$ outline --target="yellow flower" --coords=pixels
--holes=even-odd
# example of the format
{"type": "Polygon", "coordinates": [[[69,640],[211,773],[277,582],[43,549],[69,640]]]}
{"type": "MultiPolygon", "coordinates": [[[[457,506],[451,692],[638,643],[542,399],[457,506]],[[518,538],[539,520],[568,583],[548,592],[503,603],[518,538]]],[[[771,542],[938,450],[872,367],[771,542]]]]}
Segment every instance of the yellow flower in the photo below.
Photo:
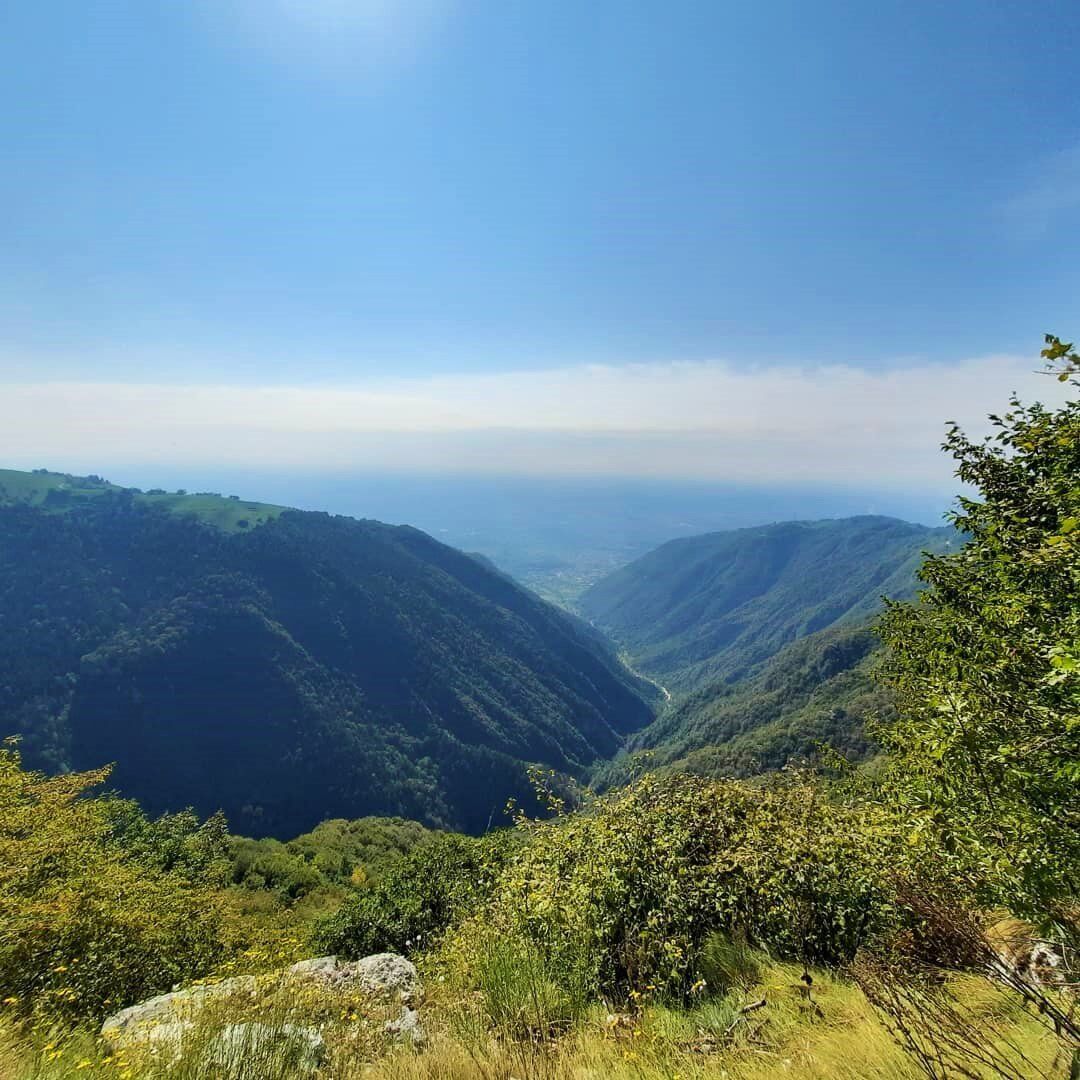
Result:
{"type": "Polygon", "coordinates": [[[83,1059],[76,1065],[76,1070],[81,1070],[87,1068],[92,1067],[93,1063],[90,1059],[83,1059]]]}
{"type": "Polygon", "coordinates": [[[8,1005],[17,1004],[19,998],[12,996],[3,999],[3,1004],[8,1005]]]}

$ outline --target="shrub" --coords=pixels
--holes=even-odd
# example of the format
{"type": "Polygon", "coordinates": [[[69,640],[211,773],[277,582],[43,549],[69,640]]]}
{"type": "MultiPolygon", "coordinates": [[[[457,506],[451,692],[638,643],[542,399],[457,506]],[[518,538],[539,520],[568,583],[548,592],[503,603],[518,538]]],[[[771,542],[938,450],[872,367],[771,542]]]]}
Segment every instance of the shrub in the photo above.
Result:
{"type": "Polygon", "coordinates": [[[161,844],[153,843],[153,824],[143,821],[136,828],[131,805],[106,797],[88,797],[86,792],[106,779],[107,770],[53,777],[23,770],[16,751],[3,748],[0,752],[0,996],[10,1008],[67,1019],[96,1017],[209,969],[222,952],[210,864],[192,855],[206,837],[189,836],[188,850],[194,860],[186,863],[171,848],[178,821],[166,821],[161,844]],[[122,847],[123,835],[139,831],[143,840],[133,855],[122,847]],[[171,869],[162,868],[174,855],[179,862],[171,869]],[[205,877],[191,873],[191,866],[202,866],[205,877]]]}
{"type": "Polygon", "coordinates": [[[319,869],[291,851],[281,842],[270,838],[257,840],[244,837],[233,837],[230,843],[229,853],[231,861],[230,875],[233,883],[252,890],[269,889],[284,900],[295,900],[326,884],[326,879],[319,869]]]}
{"type": "Polygon", "coordinates": [[[516,941],[541,952],[565,987],[587,984],[595,993],[653,992],[685,995],[697,979],[702,963],[719,960],[716,933],[766,947],[773,956],[826,965],[847,962],[864,942],[891,923],[894,916],[887,874],[900,859],[887,820],[870,806],[838,804],[809,784],[785,782],[764,789],[688,776],[646,776],[628,789],[598,801],[589,809],[554,822],[531,825],[531,839],[506,868],[490,902],[447,943],[447,960],[477,985],[498,942],[516,941]]]}
{"type": "Polygon", "coordinates": [[[513,830],[499,830],[478,839],[455,834],[442,835],[412,850],[384,874],[373,887],[348,901],[336,915],[322,921],[314,931],[318,949],[355,957],[388,950],[409,954],[432,945],[447,928],[485,901],[516,842],[513,830]]]}
{"type": "MultiPolygon", "coordinates": [[[[879,627],[888,650],[885,673],[896,693],[901,715],[879,733],[892,758],[886,784],[915,841],[924,834],[957,876],[970,879],[984,903],[1003,906],[1038,921],[1080,897],[1080,567],[1080,394],[1075,394],[1057,411],[1012,400],[1004,416],[990,416],[996,432],[984,441],[972,441],[952,424],[944,446],[958,462],[957,478],[970,486],[950,518],[967,541],[959,552],[927,557],[918,574],[926,586],[917,602],[890,605],[879,627]]],[[[1077,359],[1070,347],[1050,337],[1044,355],[1075,367],[1077,359]]]]}

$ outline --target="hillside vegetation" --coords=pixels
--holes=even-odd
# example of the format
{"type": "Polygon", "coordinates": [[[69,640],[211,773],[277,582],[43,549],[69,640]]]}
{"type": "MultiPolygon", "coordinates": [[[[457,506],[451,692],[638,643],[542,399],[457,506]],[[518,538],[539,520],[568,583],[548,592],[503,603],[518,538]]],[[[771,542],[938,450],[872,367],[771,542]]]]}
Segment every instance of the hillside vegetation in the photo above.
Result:
{"type": "MultiPolygon", "coordinates": [[[[73,1076],[278,1080],[316,1073],[296,1059],[293,1033],[318,1023],[324,1046],[318,1076],[472,1080],[516,1076],[551,1080],[770,1077],[912,1080],[923,1073],[851,977],[853,958],[889,952],[891,936],[918,917],[896,897],[896,873],[918,872],[929,889],[938,879],[925,846],[911,844],[886,806],[862,795],[790,781],[760,790],[694,778],[647,778],[574,814],[543,822],[525,818],[482,839],[450,835],[424,840],[389,865],[374,888],[361,887],[336,916],[316,922],[312,931],[251,911],[228,885],[230,846],[217,819],[201,825],[187,816],[148,821],[130,804],[92,793],[102,774],[49,779],[24,772],[9,751],[0,755],[0,831],[6,868],[0,882],[0,1067],[14,1080],[56,1080],[73,1076]],[[265,976],[259,996],[246,992],[207,1010],[174,1050],[153,1041],[115,1047],[95,1034],[99,1017],[182,978],[212,985],[224,975],[257,972],[328,947],[350,956],[394,947],[418,959],[429,992],[421,1008],[428,1039],[418,1047],[398,1044],[383,1033],[384,1004],[354,997],[337,1002],[265,976]],[[272,1042],[243,1045],[223,1060],[221,1032],[254,1021],[272,1042]]],[[[935,999],[978,1032],[979,1057],[969,1070],[932,1077],[1062,1076],[1062,1045],[1016,997],[975,975],[949,971],[935,999]]]]}
{"type": "Polygon", "coordinates": [[[645,768],[667,768],[717,777],[746,777],[820,759],[827,748],[856,764],[881,752],[869,730],[894,718],[896,711],[892,693],[874,677],[880,643],[870,626],[828,628],[792,642],[758,667],[754,674],[734,683],[719,680],[678,699],[651,724],[628,739],[625,754],[599,768],[594,782],[605,788],[645,768]]]}
{"type": "Polygon", "coordinates": [[[580,597],[580,609],[627,651],[634,666],[676,692],[690,692],[718,680],[737,681],[793,640],[833,626],[865,624],[880,607],[882,596],[907,597],[914,591],[916,570],[923,550],[942,551],[955,541],[955,534],[948,528],[933,529],[889,518],[868,516],[815,522],[790,522],[671,541],[601,580],[580,597]]]}
{"type": "Polygon", "coordinates": [[[896,714],[890,691],[872,678],[878,641],[870,625],[886,594],[899,599],[913,594],[922,551],[946,551],[958,541],[953,529],[933,529],[879,516],[815,522],[793,522],[672,541],[603,580],[584,595],[581,607],[625,649],[629,663],[671,689],[672,699],[654,722],[628,740],[625,756],[599,767],[593,781],[603,787],[637,773],[643,767],[662,767],[714,776],[746,777],[818,758],[832,750],[857,763],[878,752],[869,730],[896,714]]]}
{"type": "Polygon", "coordinates": [[[56,769],[116,762],[113,782],[153,813],[193,806],[204,816],[222,808],[239,832],[293,836],[327,818],[390,813],[469,830],[484,829],[512,795],[527,796],[526,765],[536,761],[577,776],[616,751],[625,735],[651,720],[650,687],[629,674],[594,632],[475,560],[409,528],[286,510],[230,532],[202,520],[201,511],[87,481],[82,487],[54,486],[41,495],[41,474],[25,474],[24,490],[39,493],[0,505],[0,713],[11,734],[22,734],[26,761],[56,769]]]}
{"type": "MultiPolygon", "coordinates": [[[[417,1080],[686,1080],[925,1078],[929,1080],[1066,1080],[1080,1066],[1080,397],[1055,412],[1013,401],[991,440],[974,442],[952,427],[946,444],[969,491],[953,517],[964,546],[923,560],[918,598],[890,602],[877,624],[886,651],[872,674],[885,680],[896,710],[880,729],[886,757],[877,770],[786,771],[750,784],[660,770],[569,807],[554,769],[530,770],[542,815],[515,805],[512,825],[477,837],[419,832],[399,822],[335,822],[283,846],[231,838],[220,814],[203,821],[187,811],[154,819],[103,789],[106,770],[51,778],[25,769],[14,747],[0,750],[0,1069],[17,1080],[52,1080],[83,1075],[230,1080],[391,1078],[417,1080]],[[246,872],[262,854],[309,866],[343,889],[339,910],[272,917],[248,901],[271,888],[246,872]],[[178,980],[195,1013],[185,1022],[99,1028],[101,1016],[178,980]],[[347,958],[392,948],[416,959],[423,986],[404,957],[365,957],[409,975],[388,997],[348,979],[363,966],[326,958],[305,966],[304,982],[282,964],[329,949],[347,958]],[[350,862],[366,849],[386,858],[377,870],[341,880],[350,862]]],[[[760,695],[800,686],[806,702],[778,696],[776,707],[806,708],[820,689],[866,662],[868,642],[842,624],[788,646],[772,689],[762,667],[760,695]]],[[[1051,337],[1046,357],[1080,374],[1080,356],[1051,337]]]]}

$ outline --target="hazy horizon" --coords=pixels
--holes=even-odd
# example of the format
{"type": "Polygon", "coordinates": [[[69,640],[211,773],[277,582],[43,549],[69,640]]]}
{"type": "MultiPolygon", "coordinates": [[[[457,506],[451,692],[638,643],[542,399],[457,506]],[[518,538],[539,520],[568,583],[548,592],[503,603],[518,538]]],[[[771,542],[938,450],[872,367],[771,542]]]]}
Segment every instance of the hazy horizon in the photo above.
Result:
{"type": "Polygon", "coordinates": [[[507,476],[417,473],[315,472],[220,469],[183,470],[146,466],[108,471],[103,478],[124,486],[237,494],[244,499],[415,526],[449,545],[490,558],[499,568],[551,598],[569,603],[588,584],[666,541],[707,532],[769,524],[774,522],[882,514],[930,526],[941,525],[951,499],[948,494],[738,485],[636,478],[507,476]]]}
{"type": "Polygon", "coordinates": [[[917,9],[894,0],[863,8],[848,3],[723,5],[703,2],[512,5],[454,0],[223,0],[166,6],[121,0],[108,4],[11,4],[0,45],[6,222],[0,252],[0,459],[27,468],[44,461],[73,470],[244,468],[636,476],[739,484],[935,491],[948,484],[951,464],[937,452],[946,418],[979,432],[1013,391],[1057,401],[1058,386],[1035,374],[1042,333],[1077,331],[1080,267],[1063,257],[1080,235],[1080,104],[1046,75],[1046,44],[1080,32],[1080,8],[1057,0],[1026,9],[962,2],[917,9]]]}

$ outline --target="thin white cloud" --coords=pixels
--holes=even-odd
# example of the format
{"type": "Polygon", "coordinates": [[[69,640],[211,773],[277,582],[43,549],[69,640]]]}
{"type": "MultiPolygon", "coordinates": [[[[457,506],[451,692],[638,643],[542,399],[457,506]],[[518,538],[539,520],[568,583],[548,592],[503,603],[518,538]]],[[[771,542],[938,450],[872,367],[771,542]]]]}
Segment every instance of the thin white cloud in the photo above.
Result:
{"type": "Polygon", "coordinates": [[[795,482],[948,489],[952,464],[938,451],[946,419],[955,419],[975,434],[986,429],[986,413],[1002,411],[1013,388],[1027,399],[1059,400],[1072,390],[1036,373],[1030,358],[996,356],[944,365],[911,366],[877,373],[851,367],[742,369],[718,363],[589,366],[541,371],[374,380],[340,387],[204,385],[54,381],[0,383],[0,464],[105,472],[112,466],[146,463],[259,467],[406,469],[548,474],[600,474],[712,478],[744,482],[795,482]]]}

